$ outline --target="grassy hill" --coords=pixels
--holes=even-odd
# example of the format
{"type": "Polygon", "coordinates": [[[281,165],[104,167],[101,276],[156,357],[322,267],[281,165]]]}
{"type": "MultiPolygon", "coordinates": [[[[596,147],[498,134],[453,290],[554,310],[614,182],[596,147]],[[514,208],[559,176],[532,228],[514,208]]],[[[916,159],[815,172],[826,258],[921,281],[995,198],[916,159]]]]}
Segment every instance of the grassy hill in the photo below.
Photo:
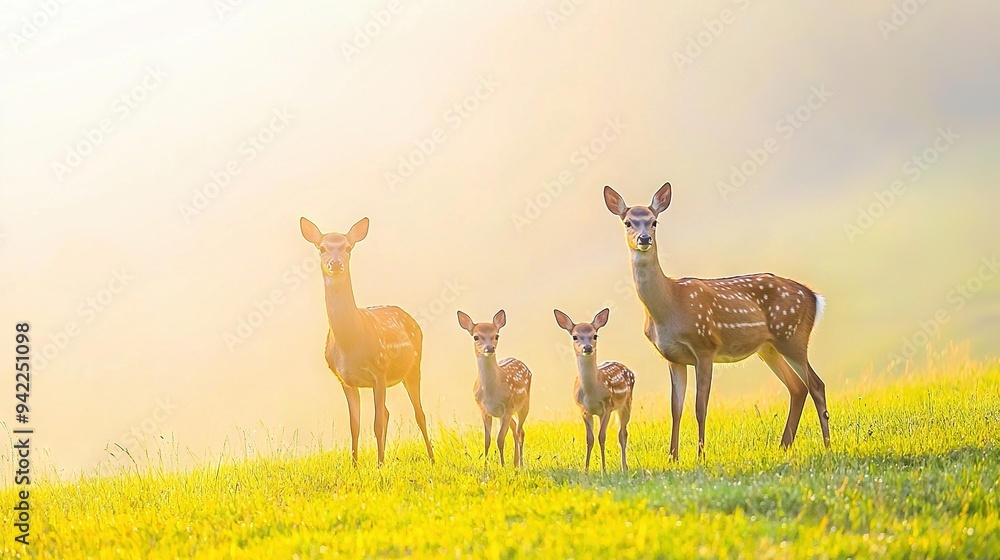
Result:
{"type": "MultiPolygon", "coordinates": [[[[690,402],[686,411],[680,463],[666,460],[669,420],[635,417],[630,444],[632,471],[582,474],[583,423],[527,424],[525,470],[500,467],[495,456],[484,467],[478,427],[436,433],[437,464],[429,465],[418,440],[391,445],[386,466],[377,470],[370,445],[356,470],[343,449],[297,458],[276,457],[243,462],[228,460],[187,473],[150,472],[35,486],[32,544],[26,548],[13,542],[10,507],[0,512],[5,537],[0,548],[4,557],[81,558],[151,557],[256,558],[389,556],[505,558],[878,557],[1000,557],[1000,453],[996,446],[1000,408],[1000,364],[968,365],[874,383],[854,394],[831,394],[833,450],[822,450],[814,408],[808,404],[796,445],[789,453],[777,448],[786,408],[714,406],[709,414],[709,455],[701,465],[695,461],[695,425],[690,402]]],[[[609,436],[609,465],[616,465],[617,443],[609,436]]],[[[3,504],[13,503],[13,490],[3,490],[3,504]]]]}

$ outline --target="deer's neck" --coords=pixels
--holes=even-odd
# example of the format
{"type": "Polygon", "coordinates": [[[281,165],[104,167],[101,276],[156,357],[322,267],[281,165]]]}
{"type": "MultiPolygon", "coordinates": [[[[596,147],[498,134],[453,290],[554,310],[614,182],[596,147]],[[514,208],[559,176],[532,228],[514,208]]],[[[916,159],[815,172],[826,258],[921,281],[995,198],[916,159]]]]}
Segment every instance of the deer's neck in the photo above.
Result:
{"type": "Polygon", "coordinates": [[[496,394],[500,385],[500,369],[495,354],[489,356],[477,355],[478,362],[479,378],[481,386],[487,394],[496,394]]]}
{"type": "Polygon", "coordinates": [[[577,363],[581,381],[581,385],[585,393],[589,395],[598,394],[601,388],[598,375],[598,370],[596,352],[589,356],[577,355],[577,363]]]}
{"type": "Polygon", "coordinates": [[[655,245],[646,252],[632,250],[632,269],[638,295],[652,318],[656,321],[665,318],[676,304],[677,296],[676,282],[664,274],[658,259],[656,246],[655,245]]]}
{"type": "Polygon", "coordinates": [[[361,337],[361,326],[360,315],[356,303],[350,273],[344,272],[345,278],[335,279],[324,275],[326,307],[330,329],[336,340],[342,341],[348,345],[352,342],[358,341],[361,337]]]}

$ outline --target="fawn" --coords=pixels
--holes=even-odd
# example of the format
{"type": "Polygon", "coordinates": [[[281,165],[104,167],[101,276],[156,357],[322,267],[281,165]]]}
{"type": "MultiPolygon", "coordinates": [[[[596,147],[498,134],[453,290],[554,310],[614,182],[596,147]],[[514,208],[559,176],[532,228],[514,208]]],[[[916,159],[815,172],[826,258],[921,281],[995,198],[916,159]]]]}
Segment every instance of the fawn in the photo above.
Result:
{"type": "Polygon", "coordinates": [[[375,418],[374,427],[377,442],[378,464],[383,465],[386,433],[389,415],[385,405],[386,389],[402,382],[413,406],[416,421],[422,433],[430,462],[434,460],[433,450],[428,434],[420,396],[422,333],[416,321],[403,310],[394,306],[357,308],[352,285],[350,260],[353,247],[366,237],[369,229],[368,217],[358,221],[346,234],[332,233],[323,234],[315,224],[302,216],[300,226],[303,237],[319,249],[325,289],[326,308],[329,325],[325,354],[328,366],[341,382],[348,402],[352,440],[352,461],[357,464],[360,421],[360,388],[372,388],[374,393],[375,418]]]}
{"type": "Polygon", "coordinates": [[[512,429],[514,440],[514,462],[517,467],[523,466],[524,422],[529,410],[531,378],[531,372],[523,362],[511,357],[506,358],[498,363],[495,355],[499,337],[499,331],[506,323],[505,310],[499,310],[490,323],[474,323],[470,316],[461,311],[457,312],[459,325],[473,336],[479,374],[474,385],[474,396],[482,415],[485,438],[484,461],[488,458],[491,441],[491,432],[493,417],[500,418],[500,424],[497,442],[501,465],[504,465],[505,440],[508,429],[512,429]],[[516,425],[514,419],[515,414],[518,418],[516,425]]]}
{"type": "Polygon", "coordinates": [[[600,419],[598,438],[601,450],[602,471],[606,472],[605,446],[608,423],[612,412],[618,411],[620,422],[619,439],[622,469],[627,471],[627,455],[628,425],[630,418],[635,377],[633,372],[621,363],[608,361],[598,365],[596,356],[598,331],[608,323],[610,310],[606,307],[596,315],[591,323],[574,323],[569,316],[556,308],[554,313],[557,324],[572,336],[579,374],[574,383],[574,397],[582,413],[587,432],[587,448],[585,471],[589,471],[590,460],[594,442],[593,417],[597,415],[600,419]]]}
{"type": "Polygon", "coordinates": [[[672,391],[672,428],[670,454],[675,461],[678,456],[679,428],[687,382],[687,365],[695,365],[696,393],[696,416],[698,424],[698,457],[704,456],[705,427],[714,363],[737,362],[757,353],[790,392],[790,408],[780,445],[787,448],[793,443],[806,397],[810,394],[816,406],[825,446],[830,446],[829,420],[824,383],[808,361],[808,344],[814,326],[823,309],[824,298],[803,284],[770,274],[758,274],[716,279],[683,278],[675,280],[664,275],[658,259],[655,233],[659,215],[671,205],[672,186],[667,182],[655,193],[649,206],[627,206],[622,197],[609,186],[604,189],[605,205],[624,225],[636,290],[646,312],[645,335],[669,363],[672,391]]]}

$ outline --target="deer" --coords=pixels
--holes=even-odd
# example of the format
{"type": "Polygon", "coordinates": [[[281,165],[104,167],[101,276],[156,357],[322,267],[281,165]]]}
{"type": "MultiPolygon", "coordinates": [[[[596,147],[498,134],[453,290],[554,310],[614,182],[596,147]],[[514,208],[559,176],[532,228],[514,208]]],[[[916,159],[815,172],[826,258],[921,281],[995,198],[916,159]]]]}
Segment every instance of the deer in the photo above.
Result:
{"type": "Polygon", "coordinates": [[[497,443],[501,466],[505,464],[504,453],[507,431],[512,431],[514,442],[514,463],[516,467],[523,467],[524,423],[529,410],[532,374],[524,363],[510,356],[497,363],[496,354],[500,329],[506,325],[506,313],[502,309],[494,315],[492,322],[484,323],[475,323],[470,316],[459,310],[457,314],[459,325],[473,337],[478,369],[478,375],[473,388],[474,397],[481,411],[485,437],[484,461],[488,461],[491,439],[493,418],[499,418],[500,422],[497,443]],[[514,415],[518,418],[515,424],[514,415]]]}
{"type": "Polygon", "coordinates": [[[378,466],[383,466],[389,413],[386,407],[386,388],[402,383],[413,407],[416,422],[421,431],[429,460],[434,463],[434,452],[428,433],[420,393],[422,348],[423,334],[417,322],[408,313],[395,306],[357,307],[351,275],[351,255],[355,245],[366,238],[371,223],[366,216],[354,224],[346,234],[322,232],[313,222],[301,216],[300,225],[302,236],[319,250],[325,293],[326,310],[329,326],[325,348],[326,363],[343,387],[349,409],[353,464],[357,467],[360,424],[360,388],[372,388],[374,396],[374,428],[377,444],[378,466]]]}
{"type": "Polygon", "coordinates": [[[672,421],[670,456],[676,461],[679,455],[679,430],[687,383],[688,366],[694,366],[696,385],[695,411],[698,427],[698,459],[704,456],[706,419],[715,363],[735,363],[757,354],[785,386],[790,394],[788,415],[780,445],[787,450],[794,441],[807,395],[811,397],[817,410],[825,447],[830,448],[829,417],[825,385],[808,360],[808,346],[813,329],[825,306],[822,296],[801,283],[767,273],[712,279],[688,278],[673,279],[664,274],[657,255],[656,230],[659,215],[671,205],[672,189],[668,181],[657,190],[649,206],[628,206],[620,195],[608,185],[604,189],[604,199],[608,210],[619,218],[624,226],[636,291],[645,311],[645,335],[668,364],[672,391],[671,406],[672,421]]]}
{"type": "Polygon", "coordinates": [[[594,433],[593,416],[601,418],[598,439],[600,445],[602,472],[606,472],[605,444],[609,420],[613,411],[618,413],[620,426],[618,438],[621,452],[621,466],[623,471],[628,470],[627,459],[628,424],[630,419],[635,378],[634,373],[621,363],[610,361],[598,364],[596,356],[598,331],[606,325],[609,319],[610,309],[605,308],[596,315],[591,323],[574,323],[568,315],[557,309],[553,309],[557,324],[571,335],[576,356],[579,375],[575,380],[573,394],[582,414],[587,436],[587,449],[584,472],[589,472],[592,451],[594,444],[594,433]]]}

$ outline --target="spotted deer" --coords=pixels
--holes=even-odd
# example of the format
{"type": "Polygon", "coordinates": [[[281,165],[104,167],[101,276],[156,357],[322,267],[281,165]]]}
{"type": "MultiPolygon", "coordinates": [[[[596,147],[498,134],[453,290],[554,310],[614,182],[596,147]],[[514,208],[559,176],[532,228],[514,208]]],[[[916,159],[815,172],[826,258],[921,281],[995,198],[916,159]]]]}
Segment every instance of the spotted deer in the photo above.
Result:
{"type": "Polygon", "coordinates": [[[830,446],[829,420],[824,383],[808,361],[808,345],[813,328],[823,309],[824,299],[803,284],[771,274],[755,274],[720,279],[670,278],[664,274],[658,259],[655,235],[658,216],[671,205],[671,184],[665,183],[655,194],[649,206],[627,206],[621,196],[609,186],[604,187],[604,198],[608,209],[622,220],[631,256],[631,265],[637,293],[646,311],[645,334],[669,364],[672,390],[672,427],[670,453],[673,459],[678,459],[679,428],[687,382],[687,365],[695,366],[699,459],[704,455],[706,418],[714,364],[737,362],[757,353],[790,392],[790,409],[780,444],[786,448],[793,443],[807,394],[811,396],[816,407],[825,446],[830,446]]]}
{"type": "Polygon", "coordinates": [[[582,414],[587,433],[587,450],[585,468],[588,473],[594,441],[593,417],[597,415],[600,419],[598,438],[601,450],[602,471],[606,471],[605,446],[608,423],[612,413],[617,411],[620,420],[619,439],[622,469],[627,471],[627,455],[628,425],[630,418],[635,377],[633,372],[621,363],[608,361],[598,365],[596,356],[598,333],[608,322],[610,310],[606,307],[596,315],[591,323],[574,323],[569,316],[555,308],[554,313],[557,324],[571,335],[576,356],[579,375],[575,381],[573,394],[582,414]]]}
{"type": "Polygon", "coordinates": [[[360,388],[373,388],[375,413],[374,427],[377,443],[378,465],[383,465],[389,413],[385,404],[387,388],[402,382],[413,406],[416,421],[422,433],[428,456],[433,463],[434,455],[420,398],[422,332],[416,321],[403,310],[395,306],[357,307],[352,282],[350,260],[353,247],[366,237],[369,229],[368,217],[358,221],[346,234],[334,233],[323,234],[315,224],[302,216],[300,224],[302,236],[319,250],[325,289],[326,310],[329,324],[325,353],[327,364],[342,384],[349,408],[352,443],[352,461],[357,465],[360,422],[360,388]]]}
{"type": "Polygon", "coordinates": [[[511,357],[506,358],[497,363],[496,352],[500,330],[506,323],[506,313],[500,309],[490,323],[474,323],[470,316],[461,311],[457,312],[459,325],[473,336],[478,368],[478,376],[474,385],[474,396],[482,415],[485,437],[484,460],[488,459],[488,455],[491,444],[492,422],[494,417],[501,419],[497,441],[501,464],[504,465],[505,440],[508,429],[512,430],[514,441],[514,462],[517,467],[523,466],[524,422],[529,410],[532,373],[523,362],[511,357]],[[516,414],[518,423],[513,420],[516,414]]]}

